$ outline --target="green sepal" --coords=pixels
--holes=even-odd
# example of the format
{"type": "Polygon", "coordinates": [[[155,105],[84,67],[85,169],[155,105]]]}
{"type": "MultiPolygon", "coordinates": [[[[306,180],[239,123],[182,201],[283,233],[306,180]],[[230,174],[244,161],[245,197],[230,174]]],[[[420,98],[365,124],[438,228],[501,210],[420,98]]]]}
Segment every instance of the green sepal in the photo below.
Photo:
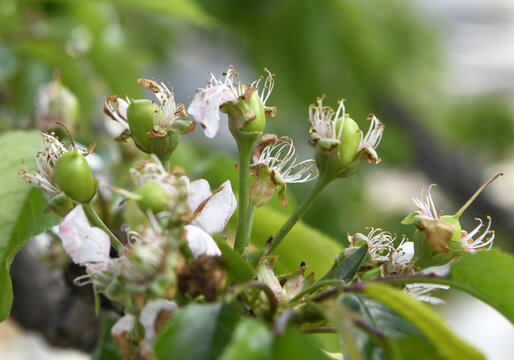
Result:
{"type": "Polygon", "coordinates": [[[412,224],[414,222],[414,218],[419,215],[419,212],[417,211],[413,211],[404,218],[401,222],[401,224],[406,225],[412,224]]]}
{"type": "Polygon", "coordinates": [[[74,207],[72,200],[64,193],[59,193],[48,200],[48,202],[49,206],[54,213],[62,217],[66,216],[74,207]]]}
{"type": "Polygon", "coordinates": [[[179,134],[182,135],[188,132],[190,128],[191,124],[193,124],[194,123],[190,120],[184,119],[176,119],[171,126],[170,130],[174,131],[179,134]]]}
{"type": "Polygon", "coordinates": [[[177,147],[179,142],[179,138],[178,134],[174,131],[168,131],[165,136],[161,137],[149,137],[149,150],[148,152],[156,155],[164,165],[168,163],[171,156],[173,152],[177,147]]]}

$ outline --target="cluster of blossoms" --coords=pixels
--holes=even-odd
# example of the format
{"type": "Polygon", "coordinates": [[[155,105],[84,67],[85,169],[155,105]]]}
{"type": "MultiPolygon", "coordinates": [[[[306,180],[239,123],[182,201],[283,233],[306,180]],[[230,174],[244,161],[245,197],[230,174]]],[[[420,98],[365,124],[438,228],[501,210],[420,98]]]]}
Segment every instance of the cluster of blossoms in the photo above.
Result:
{"type": "MultiPolygon", "coordinates": [[[[266,116],[276,116],[276,109],[266,105],[274,85],[273,75],[266,69],[267,75],[247,85],[234,81],[238,75],[231,66],[222,79],[212,75],[205,88],[199,89],[186,113],[184,105],[175,102],[173,88],[160,81],[138,79],[140,84],[154,93],[157,101],[110,96],[105,101],[104,112],[124,127],[117,140],[126,141],[131,138],[137,148],[151,156],[130,169],[130,174],[136,186],[134,191],[111,187],[113,191],[135,202],[146,217],[145,223],[133,231],[125,231],[124,241],[120,241],[96,215],[91,203],[97,189],[97,183],[84,157],[94,149],[79,149],[71,142],[70,149],[51,134],[43,133],[45,148],[37,157],[37,172],[22,168],[19,175],[30,185],[41,188],[47,196],[51,209],[64,218],[59,228],[64,249],[74,263],[84,266],[87,274],[76,279],[77,284],[92,284],[95,291],[122,305],[126,310],[111,331],[123,355],[129,359],[135,350],[152,359],[152,343],[159,328],[182,304],[196,300],[215,301],[221,288],[233,286],[225,275],[232,262],[247,261],[254,211],[268,203],[276,192],[283,206],[288,206],[285,194],[287,184],[317,180],[313,188],[290,218],[254,259],[255,270],[248,285],[267,290],[266,294],[243,288],[240,299],[251,315],[267,314],[296,305],[307,297],[308,289],[316,284],[313,272],[305,277],[306,266],[303,262],[298,271],[283,277],[276,276],[273,267],[277,257],[271,254],[324,188],[334,180],[352,175],[362,160],[375,164],[381,162],[376,150],[382,138],[384,126],[373,114],[367,119],[371,122],[368,132],[364,133],[346,111],[343,100],[339,101],[337,111],[323,104],[324,95],[309,107],[310,143],[315,149],[315,159],[299,161],[290,137],[263,133],[266,116]],[[199,123],[207,137],[214,138],[220,127],[220,112],[228,114],[229,128],[238,146],[240,182],[238,203],[228,179],[212,192],[209,182],[203,179],[192,180],[179,170],[170,168],[170,156],[179,143],[179,135],[190,133],[199,123]],[[237,207],[239,214],[232,258],[225,258],[229,244],[212,236],[224,231],[237,207]],[[143,337],[137,330],[140,324],[144,329],[143,337]],[[249,175],[254,177],[250,184],[249,175]]],[[[425,242],[433,251],[421,253],[418,243],[409,241],[404,235],[395,246],[396,237],[378,228],[371,228],[367,235],[357,233],[348,237],[350,245],[336,259],[343,261],[359,251],[364,255],[353,273],[338,281],[345,284],[355,280],[367,280],[382,276],[410,274],[441,262],[446,263],[463,252],[473,252],[492,245],[495,233],[490,230],[491,218],[485,232],[473,240],[483,226],[482,222],[470,233],[462,231],[458,219],[469,203],[453,216],[441,216],[436,211],[429,190],[426,197],[414,202],[419,209],[404,219],[403,224],[415,223],[416,231],[426,236],[425,242]]],[[[422,300],[427,294],[427,288],[405,289],[422,300]]],[[[319,280],[333,276],[330,271],[319,280]]]]}

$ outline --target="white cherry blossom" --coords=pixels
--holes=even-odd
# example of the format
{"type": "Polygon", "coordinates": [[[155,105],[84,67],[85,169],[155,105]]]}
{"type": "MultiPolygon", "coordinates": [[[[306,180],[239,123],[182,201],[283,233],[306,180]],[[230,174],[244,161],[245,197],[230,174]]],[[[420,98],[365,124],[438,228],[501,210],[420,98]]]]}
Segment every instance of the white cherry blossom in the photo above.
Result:
{"type": "Polygon", "coordinates": [[[224,183],[212,194],[207,180],[201,179],[191,182],[185,175],[180,179],[185,182],[189,191],[188,202],[190,209],[193,214],[190,224],[185,227],[187,240],[194,256],[197,257],[203,254],[210,256],[215,256],[222,255],[211,235],[223,231],[237,206],[236,200],[232,190],[230,181],[228,180],[224,183]]]}

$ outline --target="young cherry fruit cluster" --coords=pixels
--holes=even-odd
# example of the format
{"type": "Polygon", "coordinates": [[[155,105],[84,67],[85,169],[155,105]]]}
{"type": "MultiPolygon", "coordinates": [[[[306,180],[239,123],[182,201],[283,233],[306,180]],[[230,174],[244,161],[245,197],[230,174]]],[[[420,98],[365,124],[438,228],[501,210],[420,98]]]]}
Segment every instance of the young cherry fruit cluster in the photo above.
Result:
{"type": "MultiPolygon", "coordinates": [[[[98,185],[85,158],[95,148],[81,149],[72,142],[69,148],[52,134],[43,133],[45,149],[37,155],[37,172],[22,168],[19,175],[29,184],[42,189],[52,210],[64,218],[59,228],[64,249],[74,262],[85,267],[87,274],[75,280],[78,285],[92,284],[94,291],[123,306],[124,312],[111,331],[124,358],[133,358],[139,354],[154,359],[154,343],[160,327],[179,309],[191,303],[230,301],[241,305],[247,315],[261,317],[268,321],[283,324],[286,315],[294,311],[308,329],[329,325],[332,317],[308,305],[330,287],[338,284],[346,286],[363,281],[398,274],[412,274],[432,266],[446,264],[464,252],[473,252],[492,245],[495,233],[490,230],[491,218],[485,232],[477,236],[482,224],[470,232],[463,231],[458,219],[477,194],[499,174],[489,181],[453,216],[440,216],[436,210],[429,191],[425,198],[413,199],[418,209],[405,218],[403,224],[415,224],[415,242],[404,237],[398,245],[390,233],[374,228],[366,235],[358,233],[348,237],[349,245],[335,260],[328,272],[316,280],[314,274],[304,275],[307,268],[303,263],[298,272],[278,277],[273,268],[277,257],[273,252],[326,186],[337,179],[350,176],[356,171],[362,159],[375,165],[380,162],[376,149],[382,138],[384,126],[374,115],[369,115],[370,127],[366,135],[345,110],[344,100],[339,101],[337,110],[323,104],[323,96],[309,107],[310,143],[315,149],[315,160],[298,161],[292,139],[263,133],[267,116],[276,116],[276,109],[266,105],[274,85],[273,75],[267,70],[267,76],[247,85],[236,82],[237,74],[231,66],[222,79],[212,76],[205,88],[199,89],[188,109],[175,102],[172,88],[159,81],[139,79],[139,83],[154,93],[157,101],[110,96],[105,101],[104,112],[125,127],[116,140],[125,142],[131,139],[138,149],[152,156],[129,171],[138,189],[134,191],[110,187],[116,192],[136,203],[148,220],[136,230],[127,232],[127,241],[121,242],[96,214],[92,204],[98,185]],[[220,112],[227,114],[229,127],[239,150],[239,195],[237,203],[229,180],[213,191],[205,179],[192,180],[171,167],[170,156],[178,145],[180,136],[192,132],[199,123],[208,139],[214,137],[219,129],[220,112]],[[271,237],[262,251],[251,253],[249,247],[255,210],[269,203],[276,191],[283,205],[287,206],[285,194],[287,184],[312,181],[317,180],[310,192],[278,232],[271,237]],[[223,231],[237,207],[238,219],[233,247],[216,235],[223,231]],[[111,257],[111,246],[117,251],[116,256],[111,257]]],[[[433,301],[426,295],[428,288],[403,287],[421,300],[433,301]]]]}

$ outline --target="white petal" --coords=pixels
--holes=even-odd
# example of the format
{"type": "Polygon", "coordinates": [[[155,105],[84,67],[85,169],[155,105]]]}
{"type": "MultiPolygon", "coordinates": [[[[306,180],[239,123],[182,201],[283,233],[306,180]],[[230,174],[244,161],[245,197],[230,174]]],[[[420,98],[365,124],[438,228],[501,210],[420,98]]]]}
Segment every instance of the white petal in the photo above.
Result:
{"type": "Polygon", "coordinates": [[[117,321],[111,329],[111,334],[116,337],[116,336],[121,335],[126,332],[128,333],[131,332],[134,327],[135,323],[135,317],[134,315],[126,314],[117,321]]]}
{"type": "Polygon", "coordinates": [[[190,225],[185,226],[186,233],[186,237],[190,248],[195,258],[199,256],[204,254],[208,256],[220,256],[221,252],[213,239],[210,235],[200,228],[196,226],[190,225]]]}
{"type": "Polygon", "coordinates": [[[102,229],[90,226],[82,205],[77,205],[64,219],[59,228],[60,237],[62,238],[64,248],[74,263],[81,264],[88,262],[104,262],[109,260],[110,246],[109,236],[102,229]]]}
{"type": "Polygon", "coordinates": [[[191,211],[193,212],[197,209],[200,204],[212,196],[212,193],[208,181],[204,179],[198,179],[200,180],[193,181],[190,185],[190,190],[188,198],[188,203],[191,211]]]}
{"type": "Polygon", "coordinates": [[[401,264],[408,264],[412,259],[414,255],[414,243],[411,241],[407,241],[402,244],[402,245],[398,247],[397,252],[401,255],[396,258],[396,263],[401,264]]]}
{"type": "Polygon", "coordinates": [[[158,316],[161,311],[175,312],[178,308],[175,302],[163,299],[159,299],[149,303],[145,305],[140,314],[139,322],[144,326],[145,332],[145,339],[152,340],[155,336],[155,322],[158,316]]]}
{"type": "Polygon", "coordinates": [[[188,109],[188,113],[193,116],[194,120],[199,123],[204,128],[204,132],[207,137],[212,138],[215,136],[219,128],[220,114],[219,115],[221,105],[229,101],[237,101],[230,89],[224,85],[220,85],[204,89],[203,89],[196,94],[188,109]]]}
{"type": "Polygon", "coordinates": [[[232,190],[230,181],[228,180],[220,186],[206,202],[195,219],[191,223],[202,228],[205,231],[210,234],[222,232],[228,221],[234,212],[237,206],[236,200],[232,190]]]}

